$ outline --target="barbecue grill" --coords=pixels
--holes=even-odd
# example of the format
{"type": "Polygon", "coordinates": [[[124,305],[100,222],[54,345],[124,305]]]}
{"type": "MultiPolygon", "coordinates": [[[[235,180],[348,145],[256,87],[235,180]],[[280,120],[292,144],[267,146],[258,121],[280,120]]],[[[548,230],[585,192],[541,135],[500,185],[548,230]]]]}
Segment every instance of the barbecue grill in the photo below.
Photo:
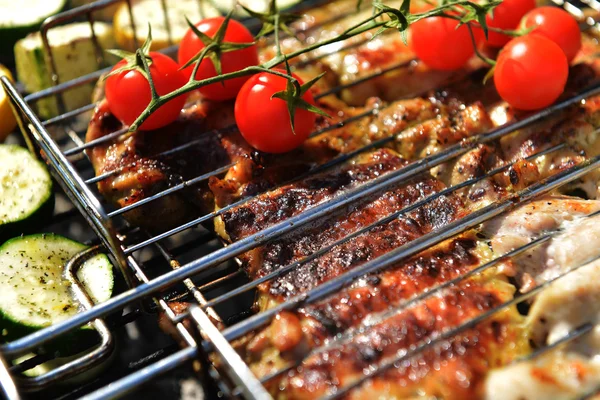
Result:
{"type": "MultiPolygon", "coordinates": [[[[112,173],[95,176],[84,150],[116,139],[125,132],[121,130],[85,144],[80,120],[95,107],[94,103],[66,113],[61,94],[74,87],[95,82],[109,67],[68,82],[58,80],[47,33],[56,26],[72,20],[87,20],[94,30],[94,12],[118,2],[126,1],[131,13],[131,0],[101,0],[46,19],[41,28],[43,42],[48,52],[54,87],[23,97],[5,77],[1,80],[17,113],[19,124],[29,148],[44,159],[72,206],[47,223],[49,229],[82,217],[93,232],[88,241],[93,246],[72,259],[67,266],[67,274],[73,284],[74,294],[82,306],[82,312],[63,322],[0,346],[0,387],[8,399],[15,400],[26,394],[53,387],[60,381],[84,373],[115,353],[115,331],[140,317],[143,313],[163,311],[179,334],[178,346],[170,345],[143,359],[124,375],[95,385],[85,385],[72,392],[58,392],[62,397],[109,398],[129,393],[159,376],[194,362],[207,385],[213,383],[223,396],[256,399],[271,398],[263,384],[298,366],[292,363],[274,374],[258,379],[232,347],[232,341],[267,323],[279,312],[296,308],[334,293],[365,274],[385,268],[514,208],[520,204],[577,179],[600,166],[599,155],[475,212],[366,263],[264,312],[253,314],[249,312],[253,291],[258,285],[311,261],[338,245],[438,198],[508,170],[512,164],[488,171],[484,175],[445,189],[327,246],[313,254],[250,283],[235,262],[236,256],[278,237],[318,221],[339,209],[415,176],[461,155],[480,144],[488,143],[543,120],[600,92],[598,83],[558,103],[515,122],[474,137],[348,191],[345,196],[335,198],[241,240],[225,246],[202,224],[247,201],[243,199],[218,211],[207,214],[160,234],[152,234],[125,222],[123,214],[152,201],[224,173],[230,165],[181,183],[126,207],[115,209],[99,196],[94,185],[112,173]],[[24,377],[18,373],[50,359],[52,355],[40,355],[16,365],[11,360],[90,321],[100,337],[98,346],[65,365],[35,378],[24,377]],[[106,252],[122,275],[128,287],[105,303],[94,305],[73,275],[82,262],[99,252],[106,252]],[[54,96],[62,113],[56,117],[43,121],[35,114],[37,100],[54,96]],[[181,314],[173,313],[168,302],[175,299],[193,302],[193,307],[181,314]]],[[[373,367],[359,380],[328,395],[329,399],[338,398],[386,370],[479,323],[505,308],[527,300],[584,263],[459,326],[450,329],[373,367]]],[[[549,241],[557,232],[544,235],[527,244],[423,293],[388,312],[387,316],[436,294],[440,291],[549,241]]],[[[586,9],[600,10],[600,2],[588,0],[583,3],[559,3],[582,21],[582,29],[595,29],[596,20],[584,18],[586,9]]],[[[389,136],[350,153],[339,156],[309,172],[313,174],[331,168],[361,153],[386,144],[395,138],[389,136]]],[[[595,326],[586,324],[570,332],[560,340],[533,353],[528,358],[537,357],[590,332],[595,326]]],[[[410,65],[404,61],[321,94],[325,96],[410,65]]],[[[325,129],[333,129],[379,111],[374,108],[325,129]]],[[[92,34],[99,65],[104,66],[103,50],[92,34]]],[[[532,155],[530,159],[561,150],[562,144],[532,155]]],[[[164,152],[172,155],[194,144],[189,143],[164,152]]],[[[310,1],[300,4],[299,9],[314,7],[323,1],[310,1]]],[[[589,393],[582,393],[582,399],[600,392],[600,386],[589,393]]],[[[346,340],[352,331],[335,338],[338,343],[346,340]]],[[[362,323],[357,329],[368,330],[371,322],[362,323]]],[[[249,27],[256,27],[256,21],[246,20],[249,27]]],[[[133,341],[130,346],[145,346],[142,342],[133,341]]],[[[324,350],[316,347],[311,354],[324,350]]],[[[165,26],[170,29],[165,13],[165,26]]],[[[167,3],[160,1],[164,11],[167,3]]]]}

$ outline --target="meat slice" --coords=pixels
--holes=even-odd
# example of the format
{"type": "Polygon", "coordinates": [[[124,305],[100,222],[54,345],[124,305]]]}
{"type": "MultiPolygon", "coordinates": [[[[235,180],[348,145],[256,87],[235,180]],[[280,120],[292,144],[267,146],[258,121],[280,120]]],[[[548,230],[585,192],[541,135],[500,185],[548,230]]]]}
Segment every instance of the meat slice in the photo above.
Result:
{"type": "MultiPolygon", "coordinates": [[[[600,374],[600,364],[589,359],[571,352],[564,352],[559,350],[534,360],[520,362],[508,367],[496,370],[490,373],[485,385],[485,399],[492,400],[544,400],[548,399],[559,400],[568,400],[580,398],[585,393],[593,390],[597,387],[600,374]]],[[[592,399],[599,399],[596,394],[592,399]]]]}
{"type": "MultiPolygon", "coordinates": [[[[471,282],[433,297],[365,329],[344,343],[332,346],[305,359],[299,368],[283,380],[289,398],[300,399],[316,398],[363,378],[367,372],[417,345],[421,345],[445,330],[456,327],[511,298],[513,288],[508,284],[492,280],[488,282],[471,282]]],[[[518,326],[521,317],[512,309],[496,315],[473,329],[468,329],[454,337],[401,362],[381,374],[372,374],[372,378],[343,398],[352,399],[389,398],[432,398],[455,399],[477,398],[486,374],[491,367],[504,364],[527,350],[527,345],[518,326]]]]}
{"type": "MultiPolygon", "coordinates": [[[[231,159],[250,156],[249,146],[234,132],[215,134],[210,130],[221,128],[232,120],[226,111],[222,117],[222,126],[207,126],[204,114],[207,110],[200,106],[189,108],[175,123],[164,128],[152,131],[126,134],[117,140],[102,143],[86,151],[97,175],[113,173],[98,183],[98,190],[111,203],[120,208],[130,205],[182,182],[212,171],[229,163],[231,159]],[[184,145],[184,149],[169,155],[159,155],[184,145]]],[[[212,209],[212,195],[208,190],[206,183],[200,183],[156,200],[125,214],[126,218],[135,225],[154,230],[158,220],[161,224],[161,229],[167,229],[202,213],[212,209]]],[[[89,125],[86,137],[87,142],[99,139],[124,127],[110,112],[106,100],[99,104],[89,125]]]]}
{"type": "MultiPolygon", "coordinates": [[[[304,359],[313,348],[334,345],[339,334],[376,319],[378,315],[401,305],[409,299],[470,270],[488,257],[489,251],[472,233],[466,233],[385,270],[365,276],[341,291],[314,304],[302,306],[299,310],[281,313],[269,326],[242,339],[236,346],[258,376],[265,376],[291,363],[302,362],[301,368],[272,385],[286,390],[287,398],[313,398],[362,376],[363,369],[442,330],[489,308],[512,295],[511,286],[499,281],[489,284],[469,283],[459,291],[441,294],[374,325],[370,334],[359,335],[344,346],[304,359]]],[[[285,274],[259,286],[257,304],[263,310],[307,291],[328,280],[447,224],[464,214],[463,205],[456,196],[442,196],[437,200],[331,249],[328,253],[300,266],[285,274]]],[[[324,202],[342,195],[347,190],[403,166],[407,162],[389,150],[379,150],[335,171],[316,176],[262,195],[223,214],[221,226],[233,242],[324,202]]],[[[342,211],[323,221],[315,228],[306,228],[242,255],[243,266],[251,278],[259,278],[301,259],[373,222],[443,189],[443,184],[426,174],[342,211]]],[[[425,372],[438,363],[464,353],[464,345],[459,339],[444,350],[426,355],[417,371],[410,368],[402,368],[384,375],[365,387],[386,387],[381,393],[416,393],[418,387],[432,387],[428,394],[455,393],[456,398],[478,387],[490,365],[497,365],[503,357],[512,357],[511,353],[496,351],[520,336],[509,325],[508,320],[518,318],[513,309],[484,328],[464,334],[474,343],[467,356],[462,357],[442,372],[425,377],[425,372]],[[468,390],[453,391],[460,386],[452,374],[469,376],[468,390]],[[440,376],[447,376],[448,381],[440,381],[440,376]]]]}
{"type": "MultiPolygon", "coordinates": [[[[500,255],[527,244],[544,233],[551,232],[575,223],[579,218],[600,210],[600,202],[584,200],[578,198],[558,196],[547,196],[526,204],[506,215],[493,220],[484,225],[483,233],[490,238],[493,250],[500,255]]],[[[585,240],[569,240],[565,238],[554,240],[528,252],[513,263],[513,267],[505,272],[510,276],[514,276],[518,284],[524,291],[550,278],[567,265],[573,262],[583,261],[591,256],[596,249],[585,240]],[[560,260],[554,261],[557,256],[560,260]]],[[[587,229],[581,231],[584,236],[595,234],[595,229],[587,229]]],[[[595,240],[595,236],[588,238],[595,240]]],[[[593,225],[587,227],[593,228],[593,225]]]]}

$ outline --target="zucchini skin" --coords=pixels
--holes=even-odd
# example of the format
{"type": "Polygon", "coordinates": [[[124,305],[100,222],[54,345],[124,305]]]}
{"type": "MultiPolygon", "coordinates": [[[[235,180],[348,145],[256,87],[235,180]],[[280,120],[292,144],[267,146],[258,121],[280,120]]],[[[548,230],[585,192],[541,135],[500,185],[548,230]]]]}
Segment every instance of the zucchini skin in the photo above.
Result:
{"type": "MultiPolygon", "coordinates": [[[[59,353],[61,357],[67,357],[78,353],[90,348],[100,342],[97,332],[90,325],[86,325],[62,335],[58,338],[49,342],[38,348],[35,352],[40,354],[45,353],[59,353]]],[[[12,341],[28,335],[37,331],[45,327],[25,323],[14,318],[9,315],[0,307],[0,343],[4,343],[12,341]]],[[[65,241],[66,245],[73,246],[72,248],[75,252],[73,255],[87,248],[87,246],[68,238],[58,235],[50,233],[44,233],[12,238],[0,246],[0,253],[8,252],[12,244],[24,240],[54,240],[65,241]]],[[[111,268],[111,284],[109,290],[112,295],[114,287],[114,276],[111,268]]],[[[95,257],[102,257],[103,261],[111,265],[107,255],[101,254],[95,257]]]]}

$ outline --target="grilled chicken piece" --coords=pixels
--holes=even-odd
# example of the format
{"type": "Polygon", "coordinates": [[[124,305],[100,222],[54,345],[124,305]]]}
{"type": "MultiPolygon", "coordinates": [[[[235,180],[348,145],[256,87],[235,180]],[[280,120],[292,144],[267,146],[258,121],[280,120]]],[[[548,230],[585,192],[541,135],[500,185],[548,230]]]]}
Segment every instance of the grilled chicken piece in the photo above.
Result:
{"type": "MultiPolygon", "coordinates": [[[[232,118],[226,111],[222,118],[222,126],[207,126],[207,119],[203,118],[208,110],[200,104],[188,109],[177,122],[159,130],[123,135],[116,143],[106,142],[89,149],[87,153],[94,167],[96,175],[112,172],[116,173],[98,182],[98,190],[112,203],[121,208],[137,202],[184,181],[209,172],[228,163],[231,158],[248,156],[251,152],[249,146],[235,133],[214,134],[211,130],[222,128],[230,123],[232,118]],[[171,155],[163,156],[159,154],[184,145],[185,149],[171,155]],[[202,162],[196,162],[200,158],[202,162]]],[[[161,223],[161,229],[166,229],[211,209],[212,197],[205,184],[200,183],[156,200],[125,214],[126,218],[135,225],[153,230],[157,221],[161,223]]],[[[111,115],[106,101],[102,101],[97,108],[89,125],[86,138],[87,143],[123,128],[122,124],[111,115]]]]}
{"type": "MultiPolygon", "coordinates": [[[[485,224],[483,231],[491,240],[493,251],[500,255],[524,245],[545,232],[550,232],[571,224],[579,218],[600,210],[600,202],[561,196],[547,196],[526,204],[506,215],[493,220],[485,224]]],[[[506,272],[509,276],[514,276],[521,289],[525,291],[533,286],[553,277],[560,265],[570,264],[573,258],[581,256],[580,260],[590,257],[590,253],[595,251],[594,246],[589,246],[586,240],[570,243],[567,248],[565,240],[558,242],[554,240],[527,252],[524,256],[519,257],[506,272]],[[562,256],[560,262],[553,259],[558,255],[562,256]]],[[[586,236],[590,231],[583,231],[586,236]]]]}
{"type": "MultiPolygon", "coordinates": [[[[529,251],[515,260],[507,273],[516,275],[523,291],[548,281],[560,277],[535,297],[527,317],[528,336],[535,348],[553,344],[584,324],[591,323],[595,325],[600,322],[600,312],[594,305],[600,303],[600,261],[596,260],[600,255],[597,244],[600,240],[600,217],[583,218],[600,210],[600,202],[582,200],[574,198],[549,196],[523,206],[508,215],[489,224],[486,229],[487,233],[494,236],[492,243],[494,251],[500,254],[526,244],[544,233],[562,229],[562,232],[548,242],[529,251]]],[[[524,361],[491,374],[486,384],[486,397],[490,399],[543,399],[547,398],[568,399],[577,397],[600,384],[600,328],[596,327],[585,335],[538,359],[524,361]],[[507,389],[498,393],[500,385],[507,389]]]]}
{"type": "MultiPolygon", "coordinates": [[[[520,362],[511,366],[493,371],[487,379],[485,387],[485,399],[490,400],[570,400],[580,398],[583,394],[596,388],[599,383],[600,369],[600,364],[574,353],[558,350],[533,360],[520,362]]],[[[592,399],[599,399],[597,395],[592,399]]]]}
{"type": "MultiPolygon", "coordinates": [[[[317,175],[264,194],[223,214],[221,234],[232,241],[236,241],[317,205],[342,195],[346,191],[406,165],[405,161],[390,150],[382,149],[372,153],[363,155],[348,165],[340,167],[333,171],[317,175]]],[[[355,205],[347,209],[338,211],[341,215],[314,231],[303,230],[289,238],[283,238],[268,244],[266,248],[259,248],[245,254],[246,268],[251,277],[257,277],[274,270],[295,258],[311,254],[318,248],[347,235],[355,230],[442,189],[443,183],[426,176],[405,186],[396,187],[377,196],[365,200],[362,205],[355,205]]],[[[430,230],[443,225],[454,219],[460,208],[460,202],[452,197],[442,196],[433,203],[393,222],[407,235],[417,237],[430,230]]],[[[352,265],[352,258],[369,259],[377,242],[367,244],[374,236],[367,236],[363,239],[366,253],[361,256],[353,249],[344,250],[336,256],[346,258],[347,262],[340,263],[342,258],[330,266],[338,270],[346,264],[352,265]]],[[[303,289],[318,283],[320,279],[309,270],[325,271],[317,267],[309,267],[300,279],[291,278],[289,283],[276,285],[284,290],[287,285],[304,285],[303,289]]],[[[398,239],[401,245],[406,239],[398,239]]],[[[303,268],[294,271],[299,274],[303,268]]]]}

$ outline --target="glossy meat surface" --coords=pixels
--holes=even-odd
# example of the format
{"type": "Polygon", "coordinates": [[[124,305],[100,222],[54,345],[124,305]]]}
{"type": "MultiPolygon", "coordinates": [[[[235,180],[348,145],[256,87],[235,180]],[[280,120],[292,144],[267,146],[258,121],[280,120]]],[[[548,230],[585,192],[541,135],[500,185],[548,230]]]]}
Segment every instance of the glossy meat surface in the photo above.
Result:
{"type": "MultiPolygon", "coordinates": [[[[298,183],[292,184],[260,196],[245,204],[223,214],[224,227],[231,240],[236,241],[317,205],[341,196],[344,192],[404,166],[404,160],[387,150],[379,150],[335,171],[312,177],[298,183]]],[[[290,273],[272,282],[268,291],[274,296],[285,298],[305,291],[353,267],[414,239],[455,219],[460,212],[460,202],[452,197],[442,196],[437,200],[393,221],[334,248],[321,258],[295,269],[290,273]]],[[[256,278],[275,271],[289,263],[310,255],[321,248],[353,233],[357,230],[443,189],[443,183],[425,176],[390,190],[344,210],[340,210],[338,215],[321,222],[317,228],[306,229],[253,250],[241,257],[246,263],[245,267],[251,277],[256,278]]]]}

